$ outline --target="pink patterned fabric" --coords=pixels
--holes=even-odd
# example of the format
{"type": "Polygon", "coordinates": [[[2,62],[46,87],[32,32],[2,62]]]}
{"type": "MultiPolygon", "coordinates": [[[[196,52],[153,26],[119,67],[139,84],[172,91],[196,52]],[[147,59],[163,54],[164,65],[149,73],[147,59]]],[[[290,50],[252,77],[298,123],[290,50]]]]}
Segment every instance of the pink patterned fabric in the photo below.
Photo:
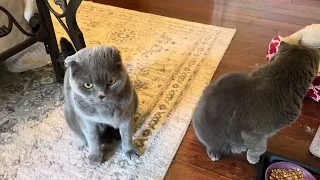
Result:
{"type": "Polygon", "coordinates": [[[315,79],[312,84],[309,88],[309,90],[307,94],[306,93],[306,97],[310,98],[316,101],[316,102],[320,102],[320,72],[317,77],[315,79]]]}
{"type": "MultiPolygon", "coordinates": [[[[309,88],[309,90],[306,95],[307,98],[310,98],[316,101],[316,102],[320,102],[320,72],[317,77],[315,79],[312,84],[309,88]]],[[[270,43],[268,49],[266,57],[268,64],[270,61],[270,60],[276,53],[279,49],[280,48],[280,44],[281,40],[280,40],[279,36],[275,36],[270,43]]]]}
{"type": "Polygon", "coordinates": [[[279,49],[281,40],[280,40],[279,36],[275,36],[270,43],[269,46],[266,57],[268,62],[270,61],[270,60],[279,49]]]}

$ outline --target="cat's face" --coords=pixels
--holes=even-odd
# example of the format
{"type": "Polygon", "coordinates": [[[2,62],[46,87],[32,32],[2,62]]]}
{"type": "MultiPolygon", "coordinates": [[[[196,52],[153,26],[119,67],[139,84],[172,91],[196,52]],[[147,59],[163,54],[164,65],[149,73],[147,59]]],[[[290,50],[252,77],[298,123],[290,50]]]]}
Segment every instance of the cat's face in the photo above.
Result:
{"type": "Polygon", "coordinates": [[[93,104],[97,104],[115,100],[117,94],[123,89],[127,79],[127,74],[123,66],[120,54],[118,50],[114,47],[100,46],[92,48],[86,48],[81,50],[75,54],[67,58],[65,62],[67,67],[70,68],[70,85],[72,89],[75,93],[83,98],[88,102],[93,104]]]}

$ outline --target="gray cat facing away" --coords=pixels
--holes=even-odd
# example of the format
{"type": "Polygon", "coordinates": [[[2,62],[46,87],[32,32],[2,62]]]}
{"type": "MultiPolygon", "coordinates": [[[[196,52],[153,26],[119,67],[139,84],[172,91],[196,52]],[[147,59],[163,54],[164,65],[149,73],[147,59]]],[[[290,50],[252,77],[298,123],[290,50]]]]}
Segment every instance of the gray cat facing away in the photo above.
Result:
{"type": "Polygon", "coordinates": [[[64,80],[64,94],[65,98],[64,111],[66,121],[71,130],[77,135],[88,148],[88,160],[90,165],[99,165],[102,161],[103,153],[101,147],[101,136],[107,128],[111,127],[119,129],[122,141],[122,149],[129,158],[138,158],[140,153],[133,145],[133,119],[138,106],[138,98],[136,93],[132,86],[128,75],[122,63],[122,59],[119,51],[116,47],[98,46],[91,48],[85,48],[76,52],[70,42],[63,38],[60,41],[63,54],[66,57],[65,64],[67,68],[64,80]]]}
{"type": "Polygon", "coordinates": [[[223,156],[231,153],[235,154],[245,152],[248,161],[253,164],[259,162],[260,155],[266,151],[268,138],[282,128],[291,124],[299,117],[303,99],[312,81],[317,76],[320,54],[318,49],[311,49],[282,42],[278,53],[272,58],[272,62],[258,69],[247,75],[238,73],[227,74],[216,82],[211,84],[205,89],[194,113],[193,120],[193,125],[196,136],[205,147],[208,155],[213,161],[217,161],[223,156]]]}

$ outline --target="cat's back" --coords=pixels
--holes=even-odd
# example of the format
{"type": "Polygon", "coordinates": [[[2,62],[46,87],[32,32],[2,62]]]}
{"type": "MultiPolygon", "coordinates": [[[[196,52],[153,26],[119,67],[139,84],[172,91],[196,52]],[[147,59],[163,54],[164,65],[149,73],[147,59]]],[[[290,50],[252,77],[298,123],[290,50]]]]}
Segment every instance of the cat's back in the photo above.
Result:
{"type": "Polygon", "coordinates": [[[241,107],[243,102],[244,96],[250,83],[245,74],[235,73],[231,73],[226,75],[225,75],[216,81],[209,84],[204,91],[202,96],[195,110],[193,117],[193,124],[197,137],[201,136],[203,141],[206,141],[202,138],[207,137],[211,137],[218,133],[224,133],[227,128],[232,117],[237,107],[241,107]]]}
{"type": "Polygon", "coordinates": [[[210,97],[217,96],[217,98],[222,98],[225,100],[230,100],[243,95],[248,90],[251,85],[250,81],[245,74],[239,73],[231,73],[226,75],[225,75],[219,79],[215,82],[210,83],[210,84],[205,90],[203,96],[208,96],[210,97]]]}
{"type": "Polygon", "coordinates": [[[207,119],[213,116],[221,116],[225,113],[230,115],[235,108],[235,107],[240,105],[243,101],[244,97],[247,93],[247,90],[250,83],[245,74],[235,73],[231,73],[222,77],[218,80],[209,84],[204,91],[195,111],[194,116],[200,119],[207,119]]]}

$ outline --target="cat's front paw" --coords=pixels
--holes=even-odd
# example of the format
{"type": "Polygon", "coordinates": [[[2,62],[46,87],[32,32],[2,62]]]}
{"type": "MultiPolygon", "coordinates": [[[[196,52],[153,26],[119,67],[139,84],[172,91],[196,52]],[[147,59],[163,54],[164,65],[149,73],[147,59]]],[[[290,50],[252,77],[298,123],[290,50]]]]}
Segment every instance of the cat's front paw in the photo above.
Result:
{"type": "Polygon", "coordinates": [[[211,160],[213,161],[217,161],[221,159],[221,154],[214,153],[207,150],[207,153],[211,160]]]}
{"type": "Polygon", "coordinates": [[[136,148],[132,148],[132,149],[128,151],[125,153],[127,157],[131,159],[131,160],[136,159],[138,159],[139,158],[141,154],[139,150],[136,148]]]}
{"type": "Polygon", "coordinates": [[[251,156],[247,156],[247,159],[250,164],[255,164],[259,162],[260,158],[261,157],[251,156]]]}
{"type": "Polygon", "coordinates": [[[210,156],[209,156],[212,161],[219,161],[221,157],[221,155],[215,154],[210,156]]]}
{"type": "Polygon", "coordinates": [[[103,159],[103,157],[102,153],[98,154],[90,154],[88,155],[88,159],[89,165],[93,166],[97,166],[101,164],[103,159]]]}

